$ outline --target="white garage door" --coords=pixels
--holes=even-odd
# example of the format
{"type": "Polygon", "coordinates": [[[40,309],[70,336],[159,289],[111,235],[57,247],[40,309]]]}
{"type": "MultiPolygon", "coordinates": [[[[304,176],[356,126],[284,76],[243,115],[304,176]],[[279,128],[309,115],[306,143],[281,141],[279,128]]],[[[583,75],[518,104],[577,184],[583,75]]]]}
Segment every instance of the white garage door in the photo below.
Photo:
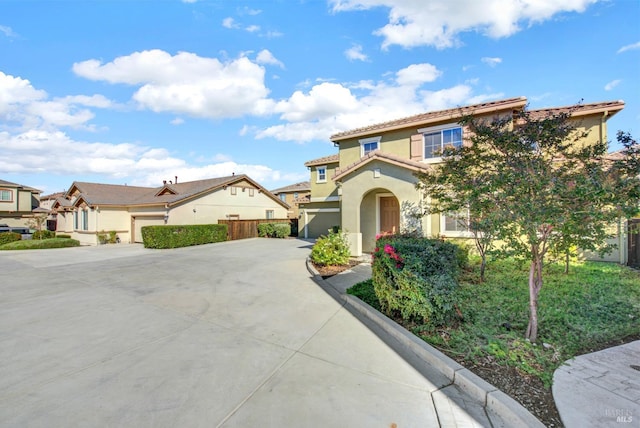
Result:
{"type": "Polygon", "coordinates": [[[143,239],[141,231],[141,228],[145,226],[160,225],[164,225],[164,217],[160,216],[135,216],[132,218],[133,226],[132,228],[133,232],[133,242],[142,243],[143,239]]]}

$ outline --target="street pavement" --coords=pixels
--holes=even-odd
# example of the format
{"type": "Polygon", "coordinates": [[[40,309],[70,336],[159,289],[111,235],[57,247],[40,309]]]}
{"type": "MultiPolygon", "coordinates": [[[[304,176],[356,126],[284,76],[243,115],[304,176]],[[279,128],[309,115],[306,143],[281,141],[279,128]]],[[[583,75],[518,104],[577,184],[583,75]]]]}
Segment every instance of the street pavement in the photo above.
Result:
{"type": "Polygon", "coordinates": [[[417,369],[356,318],[343,304],[314,281],[304,265],[312,244],[302,240],[251,239],[170,250],[149,250],[139,245],[121,244],[50,250],[0,251],[0,423],[2,427],[415,427],[504,425],[497,418],[490,422],[482,403],[455,385],[437,369],[417,369]]]}

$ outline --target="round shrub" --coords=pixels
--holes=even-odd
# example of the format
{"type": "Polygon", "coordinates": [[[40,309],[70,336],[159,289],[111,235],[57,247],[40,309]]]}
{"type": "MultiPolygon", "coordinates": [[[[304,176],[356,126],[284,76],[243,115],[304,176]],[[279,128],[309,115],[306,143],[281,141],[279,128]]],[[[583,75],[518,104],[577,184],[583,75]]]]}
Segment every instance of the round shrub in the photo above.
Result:
{"type": "Polygon", "coordinates": [[[372,276],[375,292],[385,313],[397,312],[406,320],[441,325],[452,319],[455,315],[456,302],[457,275],[466,262],[465,253],[461,255],[458,247],[450,243],[432,239],[408,237],[383,237],[378,239],[373,262],[372,276]]]}
{"type": "Polygon", "coordinates": [[[349,264],[350,254],[349,244],[345,233],[330,231],[329,235],[318,238],[311,251],[311,259],[314,264],[321,266],[344,265],[349,264]]]}
{"type": "Polygon", "coordinates": [[[38,230],[40,231],[35,231],[32,236],[32,239],[51,239],[55,237],[55,232],[47,230],[38,230]]]}

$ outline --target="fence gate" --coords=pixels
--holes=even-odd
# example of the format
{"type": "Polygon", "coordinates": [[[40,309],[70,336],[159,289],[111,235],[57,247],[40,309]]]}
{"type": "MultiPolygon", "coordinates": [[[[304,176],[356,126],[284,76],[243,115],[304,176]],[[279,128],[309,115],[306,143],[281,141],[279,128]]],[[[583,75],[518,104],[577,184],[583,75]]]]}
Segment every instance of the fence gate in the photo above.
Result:
{"type": "Polygon", "coordinates": [[[297,236],[298,232],[298,219],[259,219],[237,220],[218,219],[218,224],[226,224],[228,227],[228,240],[234,240],[258,237],[257,225],[261,223],[288,223],[291,227],[291,236],[297,236]]]}
{"type": "Polygon", "coordinates": [[[628,221],[628,265],[635,268],[640,268],[640,219],[633,219],[628,221]]]}

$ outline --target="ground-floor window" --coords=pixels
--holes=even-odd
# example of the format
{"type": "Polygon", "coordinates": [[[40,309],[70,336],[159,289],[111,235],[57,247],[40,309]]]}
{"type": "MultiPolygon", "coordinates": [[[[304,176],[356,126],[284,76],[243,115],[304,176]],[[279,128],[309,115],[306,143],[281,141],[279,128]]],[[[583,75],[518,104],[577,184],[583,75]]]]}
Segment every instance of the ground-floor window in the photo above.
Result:
{"type": "Polygon", "coordinates": [[[273,219],[275,218],[274,214],[274,210],[266,210],[266,219],[273,219]]]}

